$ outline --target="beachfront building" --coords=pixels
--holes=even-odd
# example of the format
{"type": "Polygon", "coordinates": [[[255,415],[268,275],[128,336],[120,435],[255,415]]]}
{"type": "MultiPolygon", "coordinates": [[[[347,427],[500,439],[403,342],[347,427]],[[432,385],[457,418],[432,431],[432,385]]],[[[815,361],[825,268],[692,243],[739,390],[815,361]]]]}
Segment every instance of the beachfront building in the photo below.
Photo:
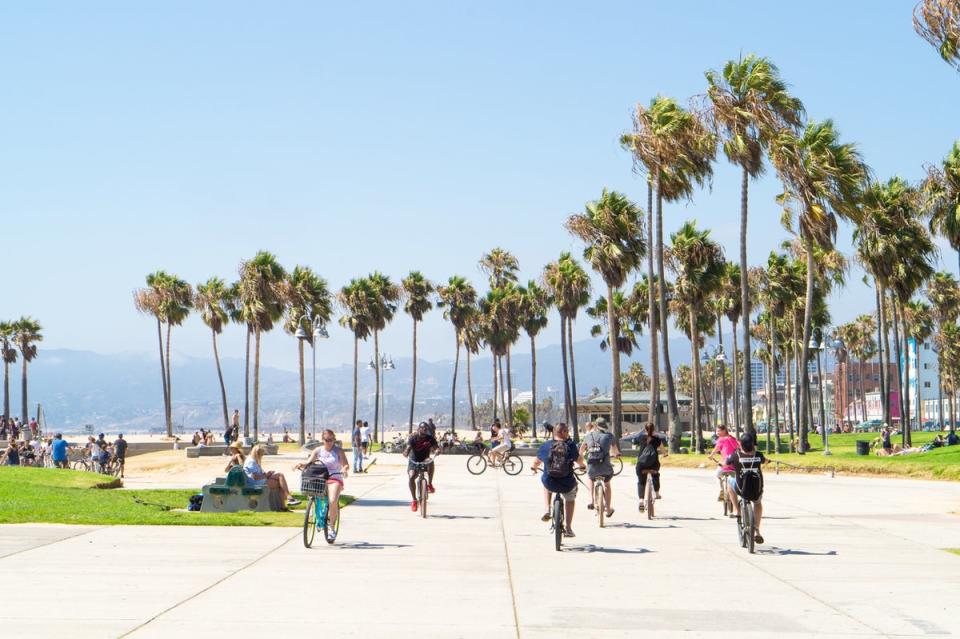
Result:
{"type": "MultiPolygon", "coordinates": [[[[623,391],[621,400],[623,420],[622,427],[624,435],[642,430],[643,424],[649,421],[653,421],[650,416],[650,393],[646,391],[623,391]]],[[[581,422],[597,420],[602,417],[609,422],[611,418],[612,406],[612,398],[608,395],[601,395],[593,398],[579,400],[577,414],[581,422]]],[[[688,396],[677,393],[677,399],[682,430],[689,430],[692,418],[692,399],[688,396]]],[[[660,410],[659,431],[666,431],[669,423],[667,393],[663,391],[660,398],[660,410]]]]}

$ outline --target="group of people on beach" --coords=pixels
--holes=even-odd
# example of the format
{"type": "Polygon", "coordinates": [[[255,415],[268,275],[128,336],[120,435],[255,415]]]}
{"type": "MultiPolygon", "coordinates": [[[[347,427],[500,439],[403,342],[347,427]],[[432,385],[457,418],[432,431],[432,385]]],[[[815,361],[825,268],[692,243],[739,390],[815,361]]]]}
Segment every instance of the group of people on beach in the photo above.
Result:
{"type": "Polygon", "coordinates": [[[0,440],[15,439],[20,439],[21,435],[25,439],[35,439],[40,435],[38,422],[32,417],[28,424],[24,425],[19,418],[11,418],[3,415],[0,419],[0,440]]]}

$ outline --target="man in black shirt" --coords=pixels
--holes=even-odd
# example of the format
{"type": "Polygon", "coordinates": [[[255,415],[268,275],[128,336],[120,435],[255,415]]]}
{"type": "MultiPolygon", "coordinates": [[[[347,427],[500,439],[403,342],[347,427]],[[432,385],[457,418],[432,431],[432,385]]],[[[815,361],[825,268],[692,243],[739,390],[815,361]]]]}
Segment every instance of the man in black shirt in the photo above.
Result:
{"type": "MultiPolygon", "coordinates": [[[[439,451],[439,445],[435,437],[430,434],[429,427],[426,423],[421,422],[416,433],[409,438],[403,455],[408,458],[408,472],[410,493],[413,498],[411,508],[415,513],[418,508],[415,483],[416,469],[415,462],[424,462],[434,453],[439,451]]],[[[430,464],[428,468],[428,493],[435,493],[433,484],[435,464],[430,464]]]]}
{"type": "Polygon", "coordinates": [[[124,473],[125,457],[128,444],[124,438],[122,433],[119,433],[117,440],[115,440],[113,447],[114,456],[120,467],[120,477],[124,478],[124,473]]]}
{"type": "MultiPolygon", "coordinates": [[[[760,533],[760,526],[763,510],[762,506],[763,480],[762,465],[768,461],[763,454],[755,449],[754,435],[744,434],[740,440],[740,448],[726,458],[726,464],[733,467],[735,473],[728,479],[737,495],[753,502],[756,528],[755,537],[755,542],[759,544],[765,543],[760,533]]],[[[739,502],[734,500],[734,508],[739,517],[739,502]]]]}

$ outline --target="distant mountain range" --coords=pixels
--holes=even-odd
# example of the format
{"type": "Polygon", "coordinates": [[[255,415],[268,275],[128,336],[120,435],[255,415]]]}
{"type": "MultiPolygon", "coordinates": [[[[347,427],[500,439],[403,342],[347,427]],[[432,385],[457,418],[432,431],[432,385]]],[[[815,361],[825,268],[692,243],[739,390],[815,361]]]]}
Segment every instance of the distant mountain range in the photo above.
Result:
{"type": "MultiPolygon", "coordinates": [[[[74,432],[89,423],[102,430],[152,431],[163,428],[162,394],[159,363],[156,354],[108,354],[60,349],[42,350],[29,369],[31,415],[39,401],[43,406],[46,421],[52,427],[74,432]]],[[[174,354],[172,374],[175,423],[190,431],[202,427],[219,429],[223,419],[214,359],[174,354]]],[[[264,366],[260,372],[260,423],[275,429],[284,425],[294,428],[298,412],[298,373],[264,366]]],[[[316,370],[318,422],[345,426],[351,417],[353,368],[349,364],[316,370]]],[[[434,362],[418,360],[417,415],[449,413],[453,360],[434,362]]],[[[584,341],[574,344],[578,395],[585,396],[595,387],[605,392],[610,386],[610,355],[599,350],[598,341],[584,341]]],[[[412,358],[394,358],[396,369],[383,375],[385,394],[385,423],[405,422],[409,414],[412,358]]],[[[562,377],[559,345],[538,348],[538,396],[551,394],[559,402],[562,377]]],[[[244,360],[229,357],[222,362],[230,409],[238,408],[243,414],[244,360]]],[[[492,362],[489,356],[475,358],[472,363],[473,391],[481,402],[492,394],[492,362]]],[[[373,416],[374,374],[361,362],[358,393],[360,412],[369,420],[373,416]]],[[[530,391],[530,354],[517,354],[512,357],[514,392],[530,391]]],[[[670,340],[673,366],[690,362],[690,346],[685,339],[670,340]]],[[[10,368],[11,412],[19,415],[19,364],[10,368]]],[[[630,358],[623,357],[623,371],[634,359],[648,368],[648,349],[643,342],[630,358]]],[[[457,397],[467,401],[465,358],[461,357],[457,397]]],[[[306,374],[308,423],[312,391],[312,379],[308,360],[306,374]]]]}

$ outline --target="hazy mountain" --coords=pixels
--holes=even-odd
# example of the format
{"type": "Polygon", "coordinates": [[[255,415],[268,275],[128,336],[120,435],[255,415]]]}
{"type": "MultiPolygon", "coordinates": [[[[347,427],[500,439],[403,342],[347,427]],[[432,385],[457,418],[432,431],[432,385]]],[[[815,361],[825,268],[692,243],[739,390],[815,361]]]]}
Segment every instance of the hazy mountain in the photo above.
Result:
{"type": "MultiPolygon", "coordinates": [[[[68,350],[43,350],[29,368],[31,415],[41,402],[48,425],[70,431],[88,423],[103,429],[149,430],[163,427],[159,358],[150,354],[105,354],[68,350]]],[[[223,420],[214,359],[174,354],[172,376],[175,422],[190,430],[203,426],[218,429],[223,420]]],[[[298,373],[264,366],[260,370],[261,424],[272,426],[296,424],[298,405],[298,373]]],[[[352,366],[316,369],[318,420],[322,423],[348,424],[352,410],[352,366]]],[[[448,413],[453,360],[434,362],[420,360],[418,364],[418,415],[448,413]]],[[[585,341],[574,344],[578,396],[588,395],[594,386],[604,391],[609,387],[610,353],[601,352],[596,341],[585,341]]],[[[411,358],[395,358],[396,369],[384,374],[386,423],[405,422],[409,412],[411,358]]],[[[544,396],[563,385],[559,346],[538,347],[538,394],[544,396]]],[[[222,361],[230,409],[239,408],[243,414],[244,368],[243,359],[226,359],[222,361]]],[[[472,367],[474,393],[482,401],[492,393],[492,363],[490,357],[476,357],[472,367]]],[[[359,406],[363,417],[371,420],[374,374],[362,360],[359,375],[359,406]]],[[[516,392],[530,391],[530,354],[517,354],[512,357],[513,387],[516,392]]],[[[689,346],[685,339],[671,340],[672,364],[690,363],[689,346]]],[[[19,415],[19,364],[11,367],[11,413],[19,415]]],[[[307,422],[311,419],[312,376],[308,349],[306,374],[307,422]]],[[[467,400],[465,358],[461,357],[457,397],[467,400]]],[[[632,358],[648,366],[647,349],[643,343],[632,358]]],[[[622,366],[625,371],[631,360],[624,356],[622,366]]]]}

